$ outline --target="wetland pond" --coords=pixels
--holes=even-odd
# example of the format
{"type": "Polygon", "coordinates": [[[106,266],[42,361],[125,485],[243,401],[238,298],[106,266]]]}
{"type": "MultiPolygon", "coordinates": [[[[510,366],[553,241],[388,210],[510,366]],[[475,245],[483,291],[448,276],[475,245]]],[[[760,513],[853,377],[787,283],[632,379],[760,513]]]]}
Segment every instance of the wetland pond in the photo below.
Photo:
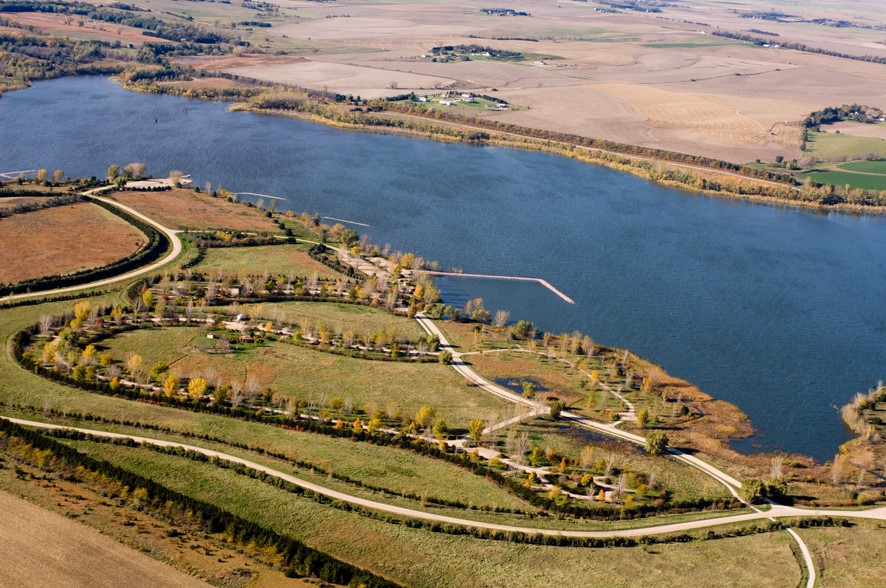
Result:
{"type": "Polygon", "coordinates": [[[102,176],[110,163],[144,162],[156,176],[177,168],[193,175],[196,183],[285,197],[288,208],[365,223],[369,227],[353,226],[377,242],[474,273],[542,277],[576,301],[572,306],[536,283],[446,277],[439,280],[446,302],[457,304],[479,295],[491,311],[501,308],[553,332],[581,330],[602,344],[627,347],[716,397],[735,403],[749,415],[759,435],[737,444],[742,451],[777,448],[828,460],[850,435],[836,408],[886,377],[886,218],[817,212],[707,197],[659,186],[633,176],[547,154],[343,131],[304,121],[227,111],[227,105],[125,91],[106,78],[86,77],[39,82],[27,90],[6,93],[0,100],[0,172],[34,168],[63,169],[67,175],[102,176]]]}

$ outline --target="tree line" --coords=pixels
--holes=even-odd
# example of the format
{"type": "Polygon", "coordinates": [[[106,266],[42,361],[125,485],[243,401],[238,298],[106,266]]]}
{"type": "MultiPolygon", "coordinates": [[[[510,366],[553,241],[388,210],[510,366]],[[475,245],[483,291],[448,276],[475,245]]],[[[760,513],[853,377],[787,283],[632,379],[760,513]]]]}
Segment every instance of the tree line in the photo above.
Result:
{"type": "Polygon", "coordinates": [[[0,419],[0,447],[7,451],[14,451],[16,456],[43,469],[59,472],[78,479],[93,474],[118,483],[118,495],[138,497],[138,507],[169,512],[166,503],[172,503],[184,513],[190,512],[191,521],[197,520],[205,532],[216,534],[224,532],[239,545],[245,546],[250,543],[259,548],[273,549],[280,556],[283,566],[291,576],[310,576],[339,585],[364,586],[368,588],[392,588],[398,585],[382,577],[307,546],[299,540],[278,533],[207,502],[174,491],[154,481],[104,461],[90,457],[52,438],[17,425],[4,419],[0,419]]]}
{"type": "MultiPolygon", "coordinates": [[[[862,61],[882,64],[886,64],[886,57],[876,56],[867,54],[861,55],[849,54],[837,51],[807,45],[803,43],[784,41],[776,41],[780,48],[829,56],[846,59],[862,61]]],[[[771,45],[773,41],[763,38],[751,35],[720,30],[711,31],[711,35],[748,42],[761,47],[765,45],[771,45]]]]}
{"type": "Polygon", "coordinates": [[[38,278],[4,286],[0,284],[0,296],[39,290],[46,290],[89,283],[89,282],[117,276],[157,260],[168,250],[171,244],[167,236],[148,223],[112,205],[107,204],[102,201],[86,197],[81,197],[85,200],[90,201],[116,215],[145,234],[148,239],[146,245],[131,255],[105,266],[67,274],[38,278]]]}

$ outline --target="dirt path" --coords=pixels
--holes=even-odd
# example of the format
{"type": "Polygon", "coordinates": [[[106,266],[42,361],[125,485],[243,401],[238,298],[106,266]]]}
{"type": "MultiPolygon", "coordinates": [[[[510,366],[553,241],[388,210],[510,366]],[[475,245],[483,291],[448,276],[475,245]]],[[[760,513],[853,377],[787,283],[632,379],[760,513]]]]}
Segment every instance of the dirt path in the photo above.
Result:
{"type": "Polygon", "coordinates": [[[329,489],[252,461],[217,451],[181,443],[97,430],[63,426],[40,422],[0,416],[2,418],[20,425],[49,430],[70,430],[105,438],[129,439],[135,442],[162,447],[176,447],[245,466],[327,497],[371,509],[412,518],[501,531],[583,538],[634,537],[681,532],[727,524],[785,517],[807,517],[834,516],[873,519],[886,521],[886,506],[873,509],[848,511],[819,509],[802,509],[777,505],[767,512],[753,512],[712,519],[707,519],[664,525],[658,525],[611,531],[575,531],[514,526],[483,522],[435,514],[377,502],[329,489]]]}

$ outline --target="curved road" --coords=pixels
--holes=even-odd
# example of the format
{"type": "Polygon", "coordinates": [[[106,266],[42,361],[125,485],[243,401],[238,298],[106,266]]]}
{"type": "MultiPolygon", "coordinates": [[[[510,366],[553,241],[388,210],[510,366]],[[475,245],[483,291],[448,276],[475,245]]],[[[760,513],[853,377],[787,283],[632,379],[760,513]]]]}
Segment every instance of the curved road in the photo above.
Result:
{"type": "MultiPolygon", "coordinates": [[[[682,531],[735,522],[762,519],[766,518],[775,521],[777,517],[798,516],[852,516],[867,518],[883,519],[886,514],[886,507],[864,511],[853,511],[800,509],[772,503],[770,511],[764,512],[743,500],[738,493],[741,483],[730,475],[700,459],[677,448],[667,448],[668,453],[676,459],[702,471],[722,483],[733,496],[753,509],[754,513],[674,525],[634,529],[630,531],[614,532],[602,536],[627,536],[682,531]]],[[[453,355],[452,367],[469,381],[488,392],[511,402],[533,407],[535,403],[520,395],[491,383],[480,376],[467,365],[436,324],[422,313],[418,313],[415,318],[427,333],[438,337],[441,349],[448,349],[453,355]]],[[[560,419],[637,444],[645,446],[645,437],[619,430],[615,424],[603,424],[564,410],[560,419]]],[[[806,588],[814,588],[816,581],[816,572],[810,551],[800,536],[788,527],[786,530],[798,544],[807,572],[806,588]]]]}
{"type": "Polygon", "coordinates": [[[174,447],[192,451],[211,457],[243,465],[324,496],[359,506],[392,514],[418,519],[459,525],[467,527],[513,532],[584,538],[637,537],[649,535],[681,532],[726,524],[784,517],[835,516],[886,520],[886,507],[859,511],[852,511],[817,509],[802,509],[784,506],[774,506],[770,512],[757,512],[672,524],[608,531],[576,531],[515,526],[490,523],[435,514],[378,502],[335,491],[258,463],[221,452],[176,442],[104,431],[64,426],[9,417],[0,416],[4,419],[23,426],[52,430],[69,430],[104,438],[127,439],[139,443],[161,447],[174,447]]]}
{"type": "Polygon", "coordinates": [[[176,231],[163,226],[154,220],[131,208],[113,200],[95,195],[100,191],[106,190],[108,188],[100,188],[83,194],[116,207],[148,223],[166,235],[172,245],[171,251],[162,259],[150,265],[134,270],[122,275],[85,284],[49,290],[11,295],[0,298],[0,303],[18,300],[48,296],[95,288],[127,280],[150,272],[168,263],[177,257],[182,252],[182,243],[176,231]]]}
{"type": "MultiPolygon", "coordinates": [[[[491,383],[480,376],[469,367],[461,358],[461,354],[455,351],[443,333],[435,323],[419,312],[415,318],[428,334],[435,335],[439,338],[441,348],[450,350],[453,354],[452,366],[468,380],[479,387],[492,394],[511,402],[520,404],[533,408],[534,403],[518,394],[491,383]]],[[[669,453],[675,458],[703,471],[716,479],[726,487],[733,496],[740,499],[736,489],[741,488],[741,483],[733,477],[696,457],[675,448],[668,448],[669,453]]],[[[561,413],[561,419],[637,444],[645,446],[645,437],[618,429],[615,425],[596,422],[571,412],[565,411],[561,413]]]]}

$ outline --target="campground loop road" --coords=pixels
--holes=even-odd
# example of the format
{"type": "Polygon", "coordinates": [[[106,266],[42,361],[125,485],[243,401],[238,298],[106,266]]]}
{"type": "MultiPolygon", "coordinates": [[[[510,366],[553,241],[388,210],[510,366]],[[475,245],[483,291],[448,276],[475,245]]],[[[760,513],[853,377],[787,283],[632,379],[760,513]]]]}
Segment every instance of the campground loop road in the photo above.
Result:
{"type": "Polygon", "coordinates": [[[107,186],[83,193],[83,195],[118,208],[144,221],[163,233],[170,241],[172,248],[164,258],[147,266],[128,272],[122,275],[84,284],[61,288],[11,295],[0,298],[0,303],[26,299],[44,297],[91,289],[131,279],[153,271],[165,265],[175,259],[181,252],[183,247],[177,231],[168,228],[132,208],[108,198],[97,196],[102,191],[107,191],[107,186]]]}
{"type": "MultiPolygon", "coordinates": [[[[855,511],[800,509],[772,503],[770,510],[765,512],[745,501],[738,492],[742,484],[733,477],[693,455],[676,448],[668,447],[667,452],[674,458],[702,471],[724,485],[733,496],[756,512],[684,524],[641,528],[632,530],[647,534],[682,531],[733,522],[766,519],[774,521],[779,517],[798,516],[854,516],[879,519],[886,517],[886,507],[864,511],[855,511]],[[869,513],[870,517],[861,514],[850,513],[869,513]],[[671,531],[662,531],[670,526],[671,531]]],[[[494,395],[514,403],[535,407],[532,401],[486,380],[473,371],[464,361],[461,353],[457,352],[436,324],[422,313],[418,313],[415,318],[427,333],[438,337],[441,349],[448,349],[452,354],[452,367],[473,384],[494,395]]],[[[626,441],[645,446],[645,437],[617,429],[616,424],[599,423],[567,411],[562,411],[561,419],[626,441]]],[[[810,551],[803,540],[795,531],[786,527],[787,531],[798,544],[807,572],[806,588],[814,588],[816,581],[816,572],[810,551]]],[[[609,536],[631,536],[613,532],[609,536]]]]}
{"type": "Polygon", "coordinates": [[[886,521],[886,507],[859,511],[801,509],[792,507],[776,506],[769,512],[755,512],[710,519],[697,520],[688,522],[609,531],[576,531],[515,526],[483,522],[442,515],[381,503],[335,491],[258,463],[221,452],[176,442],[104,431],[64,426],[3,416],[5,420],[24,426],[48,430],[66,430],[109,439],[127,439],[141,444],[185,449],[210,457],[242,465],[327,497],[374,510],[417,519],[457,525],[474,528],[512,532],[581,538],[637,537],[652,535],[681,532],[733,523],[748,522],[772,518],[822,516],[866,518],[886,521]]]}
{"type": "MultiPolygon", "coordinates": [[[[524,405],[535,409],[534,402],[511,391],[491,383],[480,376],[461,359],[461,354],[455,350],[443,333],[432,320],[420,313],[415,318],[428,334],[435,335],[439,338],[441,348],[451,351],[453,355],[452,367],[472,383],[486,391],[507,401],[524,405]]],[[[675,448],[668,448],[669,453],[675,458],[703,471],[723,484],[734,497],[741,499],[736,490],[742,485],[739,481],[704,461],[694,456],[675,448]]],[[[645,446],[645,437],[617,429],[616,425],[600,423],[564,410],[561,414],[561,419],[589,429],[595,430],[621,439],[636,444],[645,446]]]]}

